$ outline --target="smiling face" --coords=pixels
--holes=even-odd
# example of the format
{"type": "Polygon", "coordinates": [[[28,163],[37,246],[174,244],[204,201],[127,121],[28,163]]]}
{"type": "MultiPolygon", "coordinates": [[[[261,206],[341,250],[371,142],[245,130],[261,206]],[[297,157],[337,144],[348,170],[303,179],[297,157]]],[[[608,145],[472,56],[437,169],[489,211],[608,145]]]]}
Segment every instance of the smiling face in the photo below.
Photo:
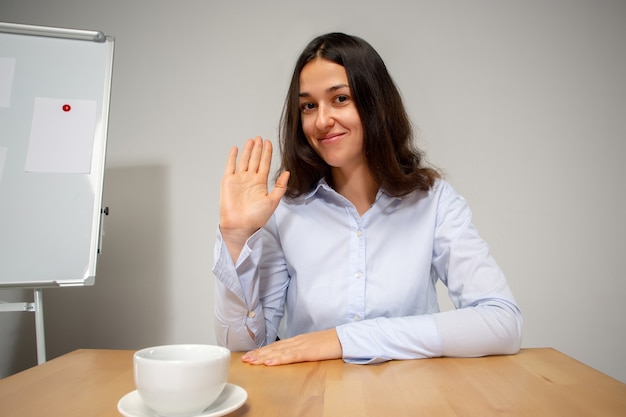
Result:
{"type": "Polygon", "coordinates": [[[305,65],[300,73],[299,82],[300,87],[299,100],[302,128],[309,143],[316,152],[333,170],[338,169],[347,172],[357,170],[366,166],[363,150],[363,126],[352,95],[346,72],[344,67],[322,58],[316,58],[305,65]]]}

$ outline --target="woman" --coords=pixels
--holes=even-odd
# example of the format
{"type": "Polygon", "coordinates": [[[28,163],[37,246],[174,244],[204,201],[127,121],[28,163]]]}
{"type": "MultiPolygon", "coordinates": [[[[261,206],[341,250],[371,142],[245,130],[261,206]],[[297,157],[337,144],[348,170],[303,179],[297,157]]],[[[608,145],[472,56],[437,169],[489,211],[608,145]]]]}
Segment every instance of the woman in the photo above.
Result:
{"type": "Polygon", "coordinates": [[[333,32],[316,38],[307,46],[296,63],[281,122],[281,171],[271,192],[267,186],[273,145],[259,137],[247,141],[238,160],[238,148],[230,150],[222,183],[218,237],[215,248],[216,300],[216,327],[218,342],[236,351],[247,351],[242,360],[249,363],[271,365],[339,358],[355,363],[373,363],[387,360],[448,356],[474,356],[517,353],[521,342],[521,315],[501,270],[490,255],[488,247],[473,228],[468,205],[436,171],[424,165],[421,153],[413,147],[411,127],[399,94],[379,54],[363,39],[333,32]],[[456,310],[439,313],[435,284],[439,278],[447,287],[456,310]]]}

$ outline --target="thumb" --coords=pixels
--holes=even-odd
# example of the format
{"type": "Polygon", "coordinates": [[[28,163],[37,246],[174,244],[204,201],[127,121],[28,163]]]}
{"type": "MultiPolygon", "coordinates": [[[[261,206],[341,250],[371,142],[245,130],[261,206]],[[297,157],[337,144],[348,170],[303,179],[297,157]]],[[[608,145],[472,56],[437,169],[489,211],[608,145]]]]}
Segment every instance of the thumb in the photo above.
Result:
{"type": "Polygon", "coordinates": [[[289,171],[285,171],[280,174],[277,180],[273,189],[269,195],[270,198],[277,204],[280,199],[284,196],[287,190],[287,186],[290,173],[289,171]]]}

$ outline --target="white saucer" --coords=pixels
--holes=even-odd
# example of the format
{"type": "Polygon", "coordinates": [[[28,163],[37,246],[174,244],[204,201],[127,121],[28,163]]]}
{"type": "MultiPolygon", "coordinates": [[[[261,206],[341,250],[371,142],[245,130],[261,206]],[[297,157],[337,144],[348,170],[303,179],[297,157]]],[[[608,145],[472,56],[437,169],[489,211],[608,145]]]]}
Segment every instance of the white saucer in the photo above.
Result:
{"type": "MultiPolygon", "coordinates": [[[[227,383],[224,389],[215,402],[201,413],[194,417],[217,417],[222,416],[234,411],[242,406],[245,402],[247,398],[247,392],[242,388],[233,384],[227,383]]],[[[120,399],[118,403],[118,411],[126,417],[154,417],[157,415],[144,404],[138,392],[136,390],[127,394],[120,399]]]]}

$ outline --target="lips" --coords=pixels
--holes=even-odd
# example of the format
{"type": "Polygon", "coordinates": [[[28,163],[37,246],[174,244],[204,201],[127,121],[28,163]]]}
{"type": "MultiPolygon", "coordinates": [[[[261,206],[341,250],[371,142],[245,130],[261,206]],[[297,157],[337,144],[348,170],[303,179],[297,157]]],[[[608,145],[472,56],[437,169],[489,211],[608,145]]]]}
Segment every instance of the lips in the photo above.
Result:
{"type": "Polygon", "coordinates": [[[317,141],[323,144],[329,144],[335,142],[345,134],[343,133],[330,133],[318,138],[317,141]]]}

